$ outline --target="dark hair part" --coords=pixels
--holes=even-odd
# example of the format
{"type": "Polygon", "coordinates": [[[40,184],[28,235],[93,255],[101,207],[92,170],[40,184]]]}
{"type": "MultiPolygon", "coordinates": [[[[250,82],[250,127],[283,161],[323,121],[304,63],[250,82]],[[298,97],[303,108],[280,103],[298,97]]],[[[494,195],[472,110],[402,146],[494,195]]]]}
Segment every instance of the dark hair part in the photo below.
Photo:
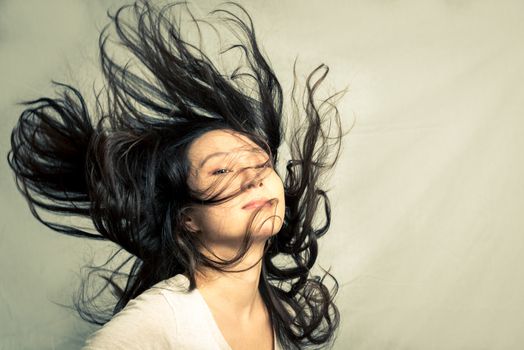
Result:
{"type": "MultiPolygon", "coordinates": [[[[183,212],[195,204],[210,205],[225,199],[205,198],[187,187],[188,166],[187,151],[190,144],[208,130],[227,129],[247,136],[270,154],[270,165],[278,165],[278,150],[288,131],[290,157],[285,166],[285,214],[281,230],[267,242],[262,264],[260,290],[280,342],[286,350],[333,345],[340,317],[334,298],[338,290],[338,281],[327,270],[322,278],[310,272],[317,259],[318,241],[330,228],[330,204],[326,190],[319,188],[322,175],[334,166],[339,156],[343,134],[335,99],[339,92],[317,103],[314,95],[330,69],[322,63],[307,76],[301,111],[296,96],[296,59],[293,68],[293,126],[287,131],[283,119],[282,87],[258,46],[251,17],[241,5],[229,1],[211,12],[233,28],[240,43],[229,46],[219,54],[238,49],[242,52],[248,67],[239,66],[224,75],[200,48],[183,40],[171,11],[186,2],[175,3],[156,8],[144,0],[119,8],[111,17],[121,45],[133,55],[133,61],[119,64],[107,51],[109,24],[101,32],[99,42],[101,67],[107,85],[96,93],[95,111],[90,110],[80,92],[70,85],[52,81],[61,91],[59,98],[44,97],[19,103],[26,107],[13,130],[7,159],[16,176],[16,185],[27,201],[32,214],[42,223],[51,229],[64,234],[116,243],[120,248],[102,266],[90,266],[89,278],[96,271],[106,282],[96,295],[88,297],[84,280],[74,306],[84,320],[101,325],[107,322],[131,300],[158,282],[180,273],[187,273],[190,278],[190,291],[196,288],[194,275],[198,266],[205,265],[220,270],[241,259],[249,244],[231,261],[211,261],[197,249],[202,242],[184,226],[183,212]],[[43,219],[35,207],[55,214],[74,215],[92,220],[97,233],[43,219]],[[99,309],[94,302],[109,285],[116,300],[109,308],[99,309]],[[114,269],[104,268],[123,250],[131,254],[114,269]],[[319,227],[314,227],[313,219],[322,200],[325,222],[319,227]],[[331,136],[331,118],[327,129],[325,123],[332,113],[337,128],[335,136],[331,136]],[[323,282],[327,274],[333,278],[336,286],[330,291],[323,282]],[[121,16],[129,9],[137,22],[126,23],[121,16]],[[229,10],[228,6],[239,8],[249,21],[229,10]],[[130,260],[133,265],[128,273],[122,271],[130,260]],[[125,286],[120,288],[117,277],[124,277],[125,286]],[[279,268],[276,257],[287,263],[279,268]],[[133,71],[137,66],[146,70],[133,71]]],[[[187,9],[202,41],[199,21],[187,9]]]]}

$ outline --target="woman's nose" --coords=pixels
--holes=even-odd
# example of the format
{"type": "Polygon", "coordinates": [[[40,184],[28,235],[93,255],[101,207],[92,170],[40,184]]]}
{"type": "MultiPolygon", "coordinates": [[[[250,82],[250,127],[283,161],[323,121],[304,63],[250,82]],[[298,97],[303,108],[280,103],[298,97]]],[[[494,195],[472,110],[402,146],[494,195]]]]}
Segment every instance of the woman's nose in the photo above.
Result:
{"type": "Polygon", "coordinates": [[[248,167],[250,168],[245,169],[245,182],[246,180],[245,186],[244,184],[245,189],[250,189],[254,187],[259,187],[263,186],[263,178],[261,177],[262,171],[253,167],[248,167]]]}
{"type": "Polygon", "coordinates": [[[261,179],[257,179],[250,181],[247,186],[248,190],[250,188],[256,187],[260,187],[264,184],[263,183],[261,179]]]}

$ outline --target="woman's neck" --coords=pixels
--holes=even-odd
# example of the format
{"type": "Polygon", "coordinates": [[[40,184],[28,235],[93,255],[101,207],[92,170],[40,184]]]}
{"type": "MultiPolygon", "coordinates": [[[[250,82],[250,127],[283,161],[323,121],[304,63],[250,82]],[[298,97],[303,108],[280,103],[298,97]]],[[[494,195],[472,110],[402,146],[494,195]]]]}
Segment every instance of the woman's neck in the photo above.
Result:
{"type": "MultiPolygon", "coordinates": [[[[251,268],[245,271],[239,272],[222,272],[213,270],[208,268],[200,269],[195,276],[197,288],[212,308],[225,315],[229,314],[233,316],[241,323],[248,323],[260,317],[260,312],[264,310],[264,303],[259,290],[259,283],[262,264],[262,259],[251,268]]],[[[240,263],[232,269],[236,271],[248,268],[261,258],[264,246],[254,244],[240,263]]]]}

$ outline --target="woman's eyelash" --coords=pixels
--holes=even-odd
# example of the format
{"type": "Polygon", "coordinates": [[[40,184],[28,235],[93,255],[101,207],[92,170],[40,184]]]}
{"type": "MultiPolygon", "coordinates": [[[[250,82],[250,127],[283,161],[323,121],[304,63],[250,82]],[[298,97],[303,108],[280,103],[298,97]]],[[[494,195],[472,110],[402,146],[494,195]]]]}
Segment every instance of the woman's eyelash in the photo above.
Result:
{"type": "Polygon", "coordinates": [[[219,169],[215,171],[211,174],[213,175],[224,174],[222,173],[218,173],[223,170],[229,170],[227,169],[219,169]]]}
{"type": "MultiPolygon", "coordinates": [[[[216,171],[212,172],[212,175],[217,175],[226,174],[221,172],[219,172],[223,170],[230,171],[229,169],[223,168],[221,169],[217,169],[216,171]]],[[[271,163],[272,162],[268,161],[262,164],[257,166],[256,168],[271,167],[271,163]]]]}

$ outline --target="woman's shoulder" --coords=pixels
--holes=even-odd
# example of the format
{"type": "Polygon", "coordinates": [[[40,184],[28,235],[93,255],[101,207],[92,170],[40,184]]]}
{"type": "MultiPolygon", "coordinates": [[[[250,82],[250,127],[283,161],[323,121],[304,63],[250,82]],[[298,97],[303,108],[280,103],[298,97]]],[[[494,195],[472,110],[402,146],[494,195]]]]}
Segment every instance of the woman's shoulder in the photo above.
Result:
{"type": "Polygon", "coordinates": [[[107,323],[88,337],[82,350],[107,349],[146,349],[150,346],[155,349],[162,348],[169,348],[173,346],[174,336],[177,332],[176,314],[173,303],[177,302],[177,295],[183,295],[187,288],[187,281],[177,276],[160,282],[145,291],[135,298],[130,300],[124,308],[120,311],[107,323]],[[143,344],[152,344],[146,346],[143,344]]]}

